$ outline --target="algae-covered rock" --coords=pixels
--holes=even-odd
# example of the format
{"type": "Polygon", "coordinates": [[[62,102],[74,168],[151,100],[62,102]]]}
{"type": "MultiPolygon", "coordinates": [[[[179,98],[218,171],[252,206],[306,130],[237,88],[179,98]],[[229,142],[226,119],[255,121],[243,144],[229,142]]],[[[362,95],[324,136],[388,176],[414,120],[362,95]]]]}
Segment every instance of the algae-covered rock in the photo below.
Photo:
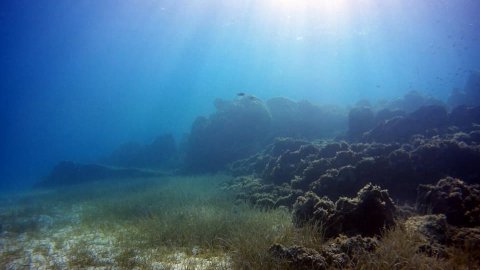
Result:
{"type": "Polygon", "coordinates": [[[358,236],[353,237],[339,236],[329,243],[317,250],[300,246],[294,246],[288,247],[278,244],[272,245],[269,250],[270,255],[275,259],[285,261],[290,268],[295,269],[326,269],[337,268],[342,269],[354,267],[356,259],[360,256],[375,251],[378,246],[378,239],[358,236]]]}
{"type": "Polygon", "coordinates": [[[417,210],[421,213],[425,213],[442,214],[446,215],[448,223],[458,226],[471,227],[480,225],[480,187],[477,185],[468,185],[459,179],[448,177],[438,181],[436,185],[421,185],[418,187],[417,210]]]}
{"type": "Polygon", "coordinates": [[[447,240],[449,231],[448,222],[447,224],[446,216],[442,214],[435,215],[413,216],[406,220],[404,224],[407,231],[414,233],[418,233],[424,237],[424,241],[430,243],[441,244],[445,244],[447,240]]]}
{"type": "Polygon", "coordinates": [[[325,197],[321,198],[311,192],[306,193],[306,195],[298,198],[294,206],[293,218],[295,226],[302,226],[306,223],[321,224],[326,237],[334,237],[340,234],[344,234],[348,236],[359,234],[363,236],[371,236],[380,234],[384,228],[388,228],[395,224],[394,217],[396,208],[387,191],[371,184],[368,184],[360,190],[355,198],[349,198],[343,197],[339,199],[334,203],[329,199],[325,197]]]}
{"type": "Polygon", "coordinates": [[[327,269],[327,264],[324,257],[319,254],[316,250],[299,246],[286,247],[279,244],[275,244],[270,247],[269,252],[271,256],[275,259],[286,262],[288,266],[296,269],[311,270],[320,270],[327,269]]]}
{"type": "Polygon", "coordinates": [[[344,235],[340,235],[334,239],[320,250],[320,254],[324,257],[329,265],[334,267],[344,269],[342,268],[354,267],[355,260],[368,253],[374,252],[377,248],[379,244],[377,239],[373,237],[362,237],[358,235],[352,237],[348,237],[344,235]]]}

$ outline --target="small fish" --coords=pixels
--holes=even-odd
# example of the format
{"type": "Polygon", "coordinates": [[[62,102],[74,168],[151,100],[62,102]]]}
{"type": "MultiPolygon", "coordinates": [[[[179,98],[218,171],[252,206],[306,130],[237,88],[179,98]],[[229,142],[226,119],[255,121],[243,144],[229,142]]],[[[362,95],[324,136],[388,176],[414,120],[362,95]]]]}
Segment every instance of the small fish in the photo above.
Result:
{"type": "Polygon", "coordinates": [[[241,92],[237,93],[237,96],[242,97],[246,95],[244,92],[241,92]]]}

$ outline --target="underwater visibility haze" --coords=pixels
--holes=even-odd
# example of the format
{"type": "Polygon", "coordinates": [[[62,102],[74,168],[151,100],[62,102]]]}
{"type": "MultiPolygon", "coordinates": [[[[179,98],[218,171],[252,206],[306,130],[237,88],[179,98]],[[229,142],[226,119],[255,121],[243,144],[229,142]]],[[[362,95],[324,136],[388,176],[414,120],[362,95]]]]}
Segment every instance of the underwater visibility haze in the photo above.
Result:
{"type": "Polygon", "coordinates": [[[480,30],[480,2],[475,0],[317,0],[253,0],[239,1],[205,0],[46,1],[10,0],[0,2],[0,267],[7,269],[87,269],[312,269],[454,269],[478,269],[480,242],[480,30]]]}
{"type": "Polygon", "coordinates": [[[60,159],[90,161],[127,141],[147,142],[160,133],[171,132],[179,139],[187,132],[196,116],[211,113],[214,98],[232,99],[237,92],[245,92],[263,99],[282,96],[296,100],[305,99],[321,104],[348,105],[362,99],[374,100],[399,97],[410,90],[417,90],[445,100],[453,88],[463,88],[470,71],[478,68],[479,53],[479,3],[475,1],[288,1],[107,1],[98,2],[86,1],[3,1],[0,15],[2,80],[1,118],[2,122],[1,159],[2,187],[30,184],[60,159]]]}

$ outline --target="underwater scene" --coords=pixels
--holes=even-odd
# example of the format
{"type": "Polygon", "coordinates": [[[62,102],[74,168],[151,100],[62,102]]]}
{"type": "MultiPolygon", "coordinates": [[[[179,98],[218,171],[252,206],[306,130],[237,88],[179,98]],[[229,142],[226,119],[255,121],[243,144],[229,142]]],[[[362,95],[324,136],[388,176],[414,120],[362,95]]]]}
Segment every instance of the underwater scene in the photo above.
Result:
{"type": "Polygon", "coordinates": [[[156,0],[2,0],[0,10],[0,269],[153,269],[158,270],[235,269],[480,269],[480,0],[186,0],[178,1],[156,0]]]}

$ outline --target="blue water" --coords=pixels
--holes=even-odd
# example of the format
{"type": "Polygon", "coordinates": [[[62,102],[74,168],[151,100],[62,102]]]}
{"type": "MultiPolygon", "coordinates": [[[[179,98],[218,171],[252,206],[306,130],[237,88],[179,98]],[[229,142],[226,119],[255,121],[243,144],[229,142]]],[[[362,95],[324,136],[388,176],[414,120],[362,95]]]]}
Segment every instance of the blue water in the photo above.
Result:
{"type": "Polygon", "coordinates": [[[470,71],[480,66],[480,0],[388,0],[384,1],[364,0],[266,0],[227,1],[221,0],[145,1],[81,0],[49,1],[3,0],[0,5],[0,190],[28,187],[60,160],[92,161],[127,141],[149,142],[158,134],[170,132],[180,139],[197,115],[206,115],[214,110],[213,100],[218,97],[230,99],[238,92],[246,92],[262,99],[278,96],[285,96],[296,100],[307,99],[315,103],[347,106],[362,98],[373,100],[398,97],[410,90],[417,90],[444,100],[453,88],[462,88],[470,71]]]}

